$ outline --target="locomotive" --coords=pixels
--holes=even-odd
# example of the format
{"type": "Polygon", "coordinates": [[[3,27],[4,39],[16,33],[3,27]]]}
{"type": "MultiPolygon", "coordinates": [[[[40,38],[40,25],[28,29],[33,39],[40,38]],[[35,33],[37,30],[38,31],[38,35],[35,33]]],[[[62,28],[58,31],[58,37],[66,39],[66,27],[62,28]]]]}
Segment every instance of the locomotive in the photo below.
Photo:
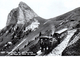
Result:
{"type": "Polygon", "coordinates": [[[41,52],[50,52],[53,48],[57,46],[58,42],[57,39],[50,36],[41,36],[39,40],[40,40],[40,48],[41,52]]]}

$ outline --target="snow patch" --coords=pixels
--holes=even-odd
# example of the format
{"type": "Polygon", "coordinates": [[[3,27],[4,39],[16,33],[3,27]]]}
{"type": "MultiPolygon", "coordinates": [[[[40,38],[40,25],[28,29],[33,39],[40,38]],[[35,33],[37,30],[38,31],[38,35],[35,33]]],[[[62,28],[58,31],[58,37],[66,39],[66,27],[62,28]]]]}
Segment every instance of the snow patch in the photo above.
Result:
{"type": "Polygon", "coordinates": [[[40,23],[39,24],[38,20],[34,19],[34,20],[30,25],[26,27],[25,31],[30,30],[34,31],[38,28],[40,23]]]}

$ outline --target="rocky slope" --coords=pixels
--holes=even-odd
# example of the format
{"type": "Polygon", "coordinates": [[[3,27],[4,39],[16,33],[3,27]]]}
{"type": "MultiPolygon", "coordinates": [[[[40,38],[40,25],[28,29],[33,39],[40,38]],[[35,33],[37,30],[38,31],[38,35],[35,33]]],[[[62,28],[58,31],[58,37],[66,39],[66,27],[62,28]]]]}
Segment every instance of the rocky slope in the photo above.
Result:
{"type": "MultiPolygon", "coordinates": [[[[79,38],[80,32],[80,8],[75,9],[69,12],[54,18],[49,19],[47,20],[40,17],[27,5],[23,2],[20,2],[18,7],[14,9],[12,9],[8,16],[7,23],[6,22],[6,27],[3,28],[0,32],[0,52],[3,51],[9,51],[10,53],[4,55],[6,55],[8,55],[14,51],[18,50],[18,52],[20,48],[20,51],[32,51],[28,49],[31,48],[34,52],[36,49],[36,53],[38,51],[40,46],[39,45],[39,34],[40,32],[46,35],[49,35],[50,36],[54,34],[55,33],[57,32],[55,31],[61,30],[65,28],[67,28],[67,31],[64,33],[59,34],[59,35],[61,38],[60,37],[60,41],[59,45],[57,44],[54,44],[60,46],[58,47],[59,52],[60,50],[59,47],[63,47],[62,46],[61,41],[65,47],[61,52],[63,53],[59,55],[80,55],[79,51],[80,52],[79,48],[80,50],[79,44],[80,36],[79,38]],[[69,37],[71,37],[69,40],[66,33],[69,31],[76,30],[74,29],[78,30],[73,34],[75,35],[70,34],[73,35],[69,37]],[[67,38],[69,42],[65,43],[65,40],[63,39],[67,38]],[[11,44],[9,46],[9,43],[13,43],[11,44]],[[66,43],[66,47],[65,45],[66,43]],[[34,51],[33,49],[34,47],[34,51]],[[35,48],[36,47],[38,48],[35,48]]],[[[53,50],[57,53],[55,54],[58,54],[58,50],[57,52],[54,50],[58,48],[57,47],[53,47],[55,48],[53,50]]],[[[3,54],[0,53],[0,55],[3,55],[3,54]]],[[[57,38],[56,40],[58,40],[57,38]]],[[[58,41],[56,42],[58,43],[58,41]]]]}
{"type": "Polygon", "coordinates": [[[8,16],[7,25],[13,24],[17,24],[15,23],[19,24],[23,24],[23,25],[28,22],[31,20],[29,19],[34,19],[32,18],[37,17],[39,16],[33,12],[34,11],[30,9],[29,6],[28,7],[25,3],[21,2],[20,2],[18,7],[12,10],[11,11],[8,16]]]}
{"type": "MultiPolygon", "coordinates": [[[[12,10],[11,11],[8,16],[8,17],[7,21],[6,26],[13,25],[15,25],[15,27],[18,26],[22,27],[20,26],[25,27],[29,25],[36,20],[39,21],[35,18],[38,17],[36,18],[40,18],[30,7],[23,2],[20,2],[18,7],[12,10]]],[[[46,21],[41,18],[43,21],[44,22],[46,21]]]]}

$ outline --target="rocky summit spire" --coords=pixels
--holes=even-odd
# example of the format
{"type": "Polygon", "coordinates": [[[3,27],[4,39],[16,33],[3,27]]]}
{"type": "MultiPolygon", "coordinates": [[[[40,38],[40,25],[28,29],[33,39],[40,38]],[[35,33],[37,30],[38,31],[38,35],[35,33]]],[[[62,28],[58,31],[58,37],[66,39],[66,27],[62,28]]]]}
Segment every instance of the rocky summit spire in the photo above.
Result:
{"type": "Polygon", "coordinates": [[[30,7],[28,5],[21,1],[19,4],[19,7],[25,9],[23,8],[28,9],[30,10],[30,7]]]}
{"type": "Polygon", "coordinates": [[[16,24],[17,22],[17,16],[18,10],[17,12],[18,8],[16,8],[12,10],[11,11],[8,15],[6,26],[13,24],[16,24]]]}
{"type": "Polygon", "coordinates": [[[7,25],[14,24],[26,24],[24,23],[31,21],[29,20],[35,18],[33,17],[38,17],[38,16],[28,5],[23,2],[20,2],[18,7],[17,8],[12,10],[9,14],[8,16],[7,25]]]}

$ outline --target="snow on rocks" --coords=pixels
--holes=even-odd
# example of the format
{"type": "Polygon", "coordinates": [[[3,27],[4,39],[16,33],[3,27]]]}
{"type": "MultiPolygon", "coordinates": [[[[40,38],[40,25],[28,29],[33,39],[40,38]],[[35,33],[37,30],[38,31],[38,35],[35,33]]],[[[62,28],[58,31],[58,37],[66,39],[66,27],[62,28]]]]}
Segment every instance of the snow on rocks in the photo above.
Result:
{"type": "Polygon", "coordinates": [[[25,31],[24,32],[31,29],[33,31],[34,31],[38,28],[40,23],[39,24],[38,20],[34,19],[34,21],[28,26],[27,26],[25,31]]]}

